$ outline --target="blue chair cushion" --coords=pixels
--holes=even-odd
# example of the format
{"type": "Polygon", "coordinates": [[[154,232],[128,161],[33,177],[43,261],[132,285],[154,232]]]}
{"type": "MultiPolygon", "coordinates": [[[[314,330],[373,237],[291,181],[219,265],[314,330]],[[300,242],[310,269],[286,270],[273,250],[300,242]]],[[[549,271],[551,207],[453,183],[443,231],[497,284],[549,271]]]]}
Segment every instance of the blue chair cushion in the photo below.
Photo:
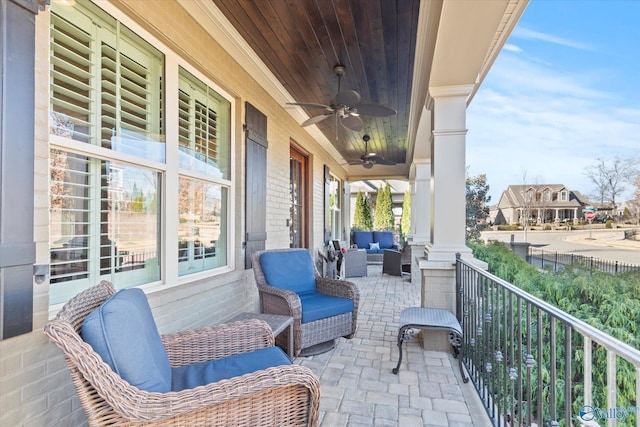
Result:
{"type": "Polygon", "coordinates": [[[269,347],[210,361],[173,368],[172,373],[172,391],[178,391],[194,388],[203,385],[269,368],[270,367],[284,365],[290,365],[291,361],[279,347],[269,347]]]}
{"type": "Polygon", "coordinates": [[[354,311],[353,301],[348,299],[315,292],[300,295],[302,314],[302,323],[306,323],[321,319],[354,311]]]}
{"type": "Polygon", "coordinates": [[[159,334],[145,294],[141,289],[133,288],[121,290],[106,300],[86,317],[81,326],[81,336],[120,377],[139,389],[151,392],[167,392],[171,390],[171,367],[166,351],[159,334]]]}
{"type": "Polygon", "coordinates": [[[373,233],[368,231],[353,231],[353,243],[360,249],[368,249],[370,244],[374,241],[373,237],[373,233]]]}
{"type": "Polygon", "coordinates": [[[298,293],[313,292],[316,290],[315,272],[312,258],[310,252],[305,249],[293,251],[269,251],[260,255],[260,263],[266,280],[269,285],[298,293]]]}
{"type": "Polygon", "coordinates": [[[379,243],[380,249],[388,249],[394,247],[394,240],[392,232],[387,232],[373,231],[373,241],[379,243]]]}

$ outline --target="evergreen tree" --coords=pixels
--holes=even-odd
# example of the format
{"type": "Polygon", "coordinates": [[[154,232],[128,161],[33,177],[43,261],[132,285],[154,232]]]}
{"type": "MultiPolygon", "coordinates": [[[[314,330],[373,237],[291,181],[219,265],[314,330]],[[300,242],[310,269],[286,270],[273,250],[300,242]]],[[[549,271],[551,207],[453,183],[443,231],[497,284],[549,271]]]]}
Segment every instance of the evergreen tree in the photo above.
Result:
{"type": "Polygon", "coordinates": [[[480,233],[486,226],[485,220],[489,217],[489,208],[487,205],[492,197],[487,196],[490,187],[487,183],[487,179],[485,173],[474,177],[467,176],[466,181],[466,230],[465,232],[467,240],[476,239],[480,238],[480,233]]]}
{"type": "Polygon", "coordinates": [[[363,208],[362,197],[362,193],[359,191],[357,194],[354,212],[352,228],[354,230],[362,230],[363,228],[364,215],[363,208]]]}
{"type": "Polygon", "coordinates": [[[373,225],[372,218],[372,213],[370,203],[368,196],[364,195],[363,196],[362,202],[363,206],[363,230],[368,230],[366,231],[372,230],[373,225]]]}
{"type": "Polygon", "coordinates": [[[374,230],[390,230],[394,229],[394,216],[392,208],[393,208],[390,186],[388,182],[383,188],[378,189],[376,200],[376,208],[373,226],[374,230]]]}
{"type": "Polygon", "coordinates": [[[407,235],[411,228],[411,190],[412,189],[408,188],[405,193],[403,199],[401,220],[400,225],[401,237],[402,241],[406,241],[407,235]]]}
{"type": "Polygon", "coordinates": [[[353,223],[352,228],[355,230],[371,230],[371,217],[370,208],[368,203],[368,199],[360,192],[358,192],[356,200],[353,223]]]}

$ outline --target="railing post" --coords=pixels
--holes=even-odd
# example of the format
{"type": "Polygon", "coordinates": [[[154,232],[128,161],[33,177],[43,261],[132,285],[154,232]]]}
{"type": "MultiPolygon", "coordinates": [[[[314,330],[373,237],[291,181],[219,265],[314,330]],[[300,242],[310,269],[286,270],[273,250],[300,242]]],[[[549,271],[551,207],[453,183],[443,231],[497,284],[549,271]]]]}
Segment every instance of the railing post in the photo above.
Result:
{"type": "Polygon", "coordinates": [[[463,285],[461,277],[461,264],[460,262],[461,256],[460,252],[455,254],[456,260],[456,271],[455,275],[456,287],[457,292],[456,295],[456,316],[459,322],[462,320],[462,305],[463,285]]]}

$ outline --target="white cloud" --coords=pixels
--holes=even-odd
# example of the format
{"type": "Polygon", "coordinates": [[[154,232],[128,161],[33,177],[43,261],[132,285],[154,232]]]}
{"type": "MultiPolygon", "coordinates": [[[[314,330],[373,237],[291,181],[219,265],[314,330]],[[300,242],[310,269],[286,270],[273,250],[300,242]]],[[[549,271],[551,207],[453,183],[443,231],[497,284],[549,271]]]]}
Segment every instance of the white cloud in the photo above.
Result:
{"type": "Polygon", "coordinates": [[[544,33],[521,26],[517,26],[514,30],[512,34],[514,38],[543,41],[549,43],[563,46],[583,50],[594,50],[593,47],[583,43],[544,33]]]}
{"type": "Polygon", "coordinates": [[[522,50],[519,46],[509,43],[507,43],[503,46],[503,50],[509,51],[511,52],[518,53],[523,52],[523,48],[522,50]]]}

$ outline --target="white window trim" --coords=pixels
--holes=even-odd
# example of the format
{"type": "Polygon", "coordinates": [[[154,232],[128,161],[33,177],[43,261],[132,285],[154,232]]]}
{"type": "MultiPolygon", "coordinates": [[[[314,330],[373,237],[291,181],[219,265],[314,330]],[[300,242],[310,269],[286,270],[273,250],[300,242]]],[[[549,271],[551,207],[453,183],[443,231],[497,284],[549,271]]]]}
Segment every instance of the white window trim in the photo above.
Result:
{"type": "MultiPolygon", "coordinates": [[[[49,145],[54,148],[68,149],[93,157],[115,159],[122,162],[144,166],[164,173],[161,195],[162,205],[162,229],[160,247],[162,252],[160,281],[138,286],[147,293],[155,292],[227,273],[235,270],[236,224],[235,205],[236,191],[233,179],[236,175],[236,99],[137,23],[108,0],[93,2],[99,7],[154,47],[164,55],[165,134],[167,154],[175,151],[176,155],[166,155],[166,164],[150,161],[140,161],[140,158],[101,147],[54,135],[49,135],[49,145]],[[230,103],[230,159],[229,180],[212,178],[195,173],[189,173],[178,168],[178,87],[180,66],[220,95],[230,103]],[[178,245],[178,209],[167,209],[167,206],[178,206],[178,181],[179,175],[192,177],[228,187],[227,216],[227,265],[221,267],[184,276],[179,276],[177,251],[178,245]]],[[[57,313],[63,304],[49,306],[49,318],[57,313]]]]}

